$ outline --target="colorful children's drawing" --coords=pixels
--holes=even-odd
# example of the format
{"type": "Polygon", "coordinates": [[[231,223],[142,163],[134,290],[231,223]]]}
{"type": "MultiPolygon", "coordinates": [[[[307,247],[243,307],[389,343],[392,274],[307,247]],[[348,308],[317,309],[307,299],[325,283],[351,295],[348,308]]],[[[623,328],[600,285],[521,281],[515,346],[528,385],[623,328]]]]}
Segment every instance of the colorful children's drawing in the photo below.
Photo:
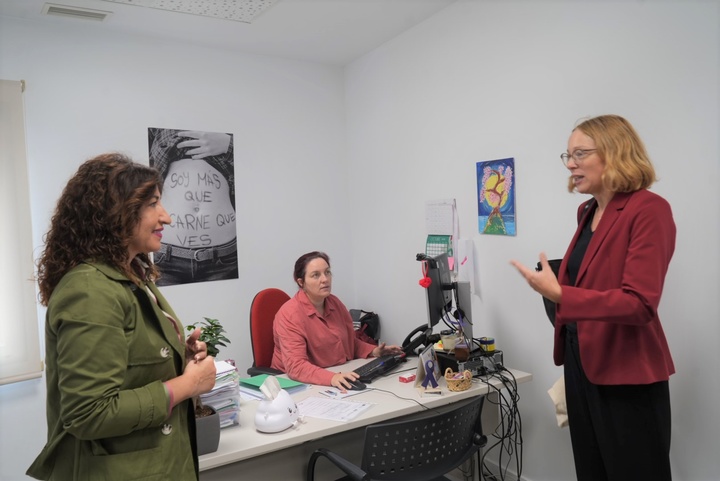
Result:
{"type": "Polygon", "coordinates": [[[478,193],[478,218],[479,230],[480,234],[516,235],[515,204],[515,192],[513,180],[514,174],[514,158],[506,158],[497,160],[478,162],[476,166],[478,193]]]}

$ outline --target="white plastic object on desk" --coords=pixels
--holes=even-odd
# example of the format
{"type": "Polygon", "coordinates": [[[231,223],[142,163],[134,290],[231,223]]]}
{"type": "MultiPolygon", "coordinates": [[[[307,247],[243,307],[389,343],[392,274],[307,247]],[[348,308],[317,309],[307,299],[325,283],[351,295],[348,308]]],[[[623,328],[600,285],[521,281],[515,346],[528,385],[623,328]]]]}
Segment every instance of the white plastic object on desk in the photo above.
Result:
{"type": "Polygon", "coordinates": [[[299,417],[299,411],[297,406],[288,392],[280,388],[277,379],[273,376],[268,376],[260,389],[267,398],[259,402],[255,416],[255,423],[257,431],[268,433],[275,433],[280,432],[296,425],[299,417]]]}

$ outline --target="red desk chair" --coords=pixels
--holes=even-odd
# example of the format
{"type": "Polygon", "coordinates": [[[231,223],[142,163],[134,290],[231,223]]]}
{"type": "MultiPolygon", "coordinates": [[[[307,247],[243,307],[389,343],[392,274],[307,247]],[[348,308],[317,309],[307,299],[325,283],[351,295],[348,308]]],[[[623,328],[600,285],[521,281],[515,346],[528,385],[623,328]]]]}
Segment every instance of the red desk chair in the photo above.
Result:
{"type": "Polygon", "coordinates": [[[253,356],[253,366],[247,369],[247,373],[252,376],[260,374],[282,374],[282,372],[271,368],[274,347],[273,324],[275,315],[282,305],[290,299],[289,295],[277,288],[267,288],[257,293],[252,302],[250,312],[250,331],[253,356]]]}

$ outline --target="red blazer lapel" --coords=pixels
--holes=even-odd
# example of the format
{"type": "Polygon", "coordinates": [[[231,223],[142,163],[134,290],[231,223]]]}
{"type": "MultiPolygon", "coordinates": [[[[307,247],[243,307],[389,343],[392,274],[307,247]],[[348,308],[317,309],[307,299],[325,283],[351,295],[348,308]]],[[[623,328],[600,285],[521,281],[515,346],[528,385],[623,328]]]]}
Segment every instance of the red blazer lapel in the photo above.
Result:
{"type": "MultiPolygon", "coordinates": [[[[607,238],[617,220],[633,193],[616,193],[610,201],[605,209],[603,216],[596,229],[589,244],[578,273],[576,285],[580,285],[590,263],[598,253],[598,251],[607,238]]],[[[588,208],[588,211],[579,227],[572,245],[574,246],[577,237],[582,229],[587,223],[593,221],[588,208]]]]}

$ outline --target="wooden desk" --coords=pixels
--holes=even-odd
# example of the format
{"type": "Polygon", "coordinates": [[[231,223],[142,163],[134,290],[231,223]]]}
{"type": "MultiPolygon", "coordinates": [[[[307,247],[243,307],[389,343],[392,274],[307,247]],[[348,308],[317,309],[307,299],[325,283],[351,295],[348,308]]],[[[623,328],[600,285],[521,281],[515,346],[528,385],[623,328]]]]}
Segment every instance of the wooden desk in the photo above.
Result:
{"type": "MultiPolygon", "coordinates": [[[[447,390],[444,379],[438,381],[443,390],[442,395],[422,396],[414,387],[414,383],[400,383],[397,373],[368,384],[369,389],[346,399],[372,403],[372,407],[353,421],[339,422],[307,417],[295,427],[279,433],[261,433],[255,430],[254,418],[258,401],[242,401],[240,411],[240,425],[222,429],[218,451],[200,457],[201,481],[210,481],[248,479],[293,481],[304,479],[307,462],[311,453],[318,447],[327,447],[351,460],[360,461],[365,426],[426,411],[422,406],[429,408],[437,408],[479,395],[488,395],[489,387],[476,379],[469,390],[461,392],[451,392],[447,390]]],[[[497,410],[484,409],[483,426],[487,433],[497,425],[497,410]]],[[[339,478],[338,471],[328,464],[319,467],[317,480],[339,478]]],[[[313,386],[308,390],[292,395],[296,403],[307,397],[323,397],[319,392],[324,386],[313,386]]],[[[531,374],[510,369],[519,384],[531,380],[531,374]]],[[[362,364],[367,360],[354,360],[342,366],[341,370],[350,370],[362,364]]],[[[411,358],[398,372],[408,369],[412,371],[416,365],[416,358],[411,358]]],[[[498,389],[502,388],[501,382],[490,382],[498,389]]],[[[486,409],[491,403],[485,403],[486,409]]]]}

